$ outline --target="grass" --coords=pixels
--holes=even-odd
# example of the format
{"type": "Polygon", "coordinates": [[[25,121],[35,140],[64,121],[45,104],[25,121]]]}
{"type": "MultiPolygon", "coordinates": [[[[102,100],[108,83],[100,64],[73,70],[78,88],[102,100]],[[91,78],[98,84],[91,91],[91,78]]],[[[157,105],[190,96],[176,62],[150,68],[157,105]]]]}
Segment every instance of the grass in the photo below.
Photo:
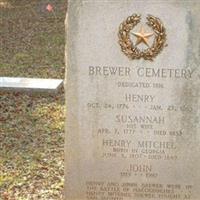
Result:
{"type": "MultiPolygon", "coordinates": [[[[50,200],[63,199],[64,167],[64,114],[65,110],[63,89],[56,95],[41,95],[17,93],[11,93],[0,91],[0,199],[5,200],[32,200],[46,199],[50,200]]],[[[52,1],[56,17],[45,9],[47,1],[37,0],[23,0],[17,1],[0,1],[0,24],[1,28],[0,33],[0,76],[15,76],[26,77],[49,78],[64,78],[64,21],[66,9],[66,0],[52,1]],[[6,6],[2,2],[6,2],[6,6]]]]}

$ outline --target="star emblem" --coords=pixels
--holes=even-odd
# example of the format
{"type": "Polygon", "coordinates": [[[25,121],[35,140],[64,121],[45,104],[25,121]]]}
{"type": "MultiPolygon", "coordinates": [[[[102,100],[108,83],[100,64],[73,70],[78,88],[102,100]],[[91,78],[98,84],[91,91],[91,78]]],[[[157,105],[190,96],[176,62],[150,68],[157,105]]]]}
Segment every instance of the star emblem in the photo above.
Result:
{"type": "Polygon", "coordinates": [[[148,38],[154,35],[153,33],[145,33],[144,29],[145,28],[141,27],[140,31],[136,33],[137,32],[130,33],[138,38],[137,39],[137,40],[135,45],[137,46],[138,45],[141,43],[143,43],[149,47],[148,40],[148,38]]]}

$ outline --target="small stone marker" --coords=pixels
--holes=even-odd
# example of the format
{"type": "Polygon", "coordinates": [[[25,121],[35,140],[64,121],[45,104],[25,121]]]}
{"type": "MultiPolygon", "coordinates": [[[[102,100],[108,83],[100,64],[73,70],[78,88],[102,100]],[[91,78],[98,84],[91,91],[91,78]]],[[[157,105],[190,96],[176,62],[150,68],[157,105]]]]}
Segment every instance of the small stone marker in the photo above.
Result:
{"type": "Polygon", "coordinates": [[[29,78],[23,78],[5,77],[0,77],[0,90],[5,90],[18,91],[22,91],[41,92],[57,92],[60,87],[62,86],[63,80],[61,79],[47,79],[29,78]]]}
{"type": "Polygon", "coordinates": [[[199,1],[193,0],[184,1],[180,0],[144,0],[69,0],[68,16],[66,21],[67,31],[67,82],[66,86],[67,112],[66,147],[65,200],[200,200],[200,194],[200,56],[200,6],[199,1]]]}

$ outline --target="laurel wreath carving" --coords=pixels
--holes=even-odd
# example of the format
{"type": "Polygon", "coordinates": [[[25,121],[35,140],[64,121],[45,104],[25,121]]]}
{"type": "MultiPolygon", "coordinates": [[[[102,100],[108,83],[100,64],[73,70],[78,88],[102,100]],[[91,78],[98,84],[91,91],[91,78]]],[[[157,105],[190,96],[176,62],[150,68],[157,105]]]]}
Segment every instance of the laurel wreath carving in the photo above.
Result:
{"type": "Polygon", "coordinates": [[[119,43],[121,47],[122,52],[131,59],[137,59],[144,58],[142,59],[153,61],[153,57],[154,59],[163,49],[166,45],[165,46],[166,38],[166,30],[162,23],[160,19],[151,15],[147,15],[147,25],[152,28],[155,34],[155,38],[153,42],[152,46],[144,50],[140,50],[139,48],[134,45],[130,38],[130,32],[141,20],[141,15],[133,14],[134,15],[128,17],[120,26],[118,35],[119,39],[119,43]]]}

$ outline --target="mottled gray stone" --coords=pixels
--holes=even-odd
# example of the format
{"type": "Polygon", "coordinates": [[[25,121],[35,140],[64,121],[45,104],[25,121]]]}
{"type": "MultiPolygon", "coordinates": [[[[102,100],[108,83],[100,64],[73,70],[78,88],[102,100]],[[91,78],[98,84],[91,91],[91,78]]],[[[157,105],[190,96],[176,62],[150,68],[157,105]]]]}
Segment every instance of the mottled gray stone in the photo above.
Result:
{"type": "MultiPolygon", "coordinates": [[[[66,57],[67,75],[66,88],[67,110],[65,160],[65,200],[71,200],[187,200],[199,200],[200,194],[200,103],[200,23],[200,6],[199,1],[191,0],[186,1],[178,0],[144,0],[69,0],[68,15],[66,19],[67,39],[66,57]],[[134,13],[141,14],[144,27],[148,31],[152,31],[150,27],[144,26],[147,14],[153,15],[161,19],[166,29],[167,35],[166,48],[151,62],[143,59],[135,60],[130,60],[121,50],[118,40],[119,25],[134,13]],[[111,74],[110,69],[118,71],[115,75],[111,74]]],[[[137,25],[133,31],[138,32],[141,26],[137,25]]],[[[144,45],[137,48],[145,48],[144,45]]]]}
{"type": "Polygon", "coordinates": [[[46,79],[30,78],[12,77],[0,77],[0,90],[19,91],[38,92],[57,92],[62,85],[63,84],[63,80],[61,79],[46,79]]]}

